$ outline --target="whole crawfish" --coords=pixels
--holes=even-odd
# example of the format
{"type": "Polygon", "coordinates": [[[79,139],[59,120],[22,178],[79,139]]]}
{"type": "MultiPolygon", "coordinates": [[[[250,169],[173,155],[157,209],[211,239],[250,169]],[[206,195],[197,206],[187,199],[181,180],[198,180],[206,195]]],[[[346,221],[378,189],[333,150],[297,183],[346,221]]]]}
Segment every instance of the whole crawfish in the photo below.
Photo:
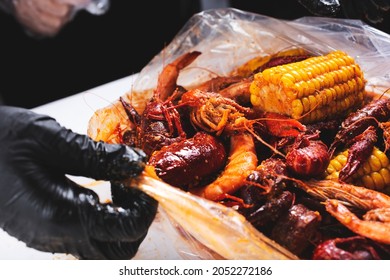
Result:
{"type": "Polygon", "coordinates": [[[296,175],[304,177],[315,177],[323,173],[328,165],[330,159],[328,151],[328,146],[321,140],[319,131],[308,131],[305,125],[301,124],[298,120],[292,119],[277,113],[264,113],[262,118],[259,118],[249,121],[253,122],[251,131],[256,134],[255,138],[270,148],[277,155],[281,156],[285,161],[288,169],[296,175]],[[266,142],[264,136],[268,137],[266,142]]]}
{"type": "Polygon", "coordinates": [[[225,149],[222,142],[215,137],[205,132],[199,131],[194,136],[161,148],[160,150],[154,152],[149,159],[148,165],[153,166],[154,171],[159,178],[172,185],[184,189],[188,189],[200,185],[203,181],[223,168],[227,157],[225,149]]]}
{"type": "Polygon", "coordinates": [[[236,120],[243,117],[250,112],[249,108],[241,106],[232,99],[224,97],[218,93],[204,91],[197,89],[186,92],[182,95],[181,102],[182,105],[186,105],[190,107],[190,118],[191,122],[196,129],[200,129],[220,136],[223,133],[231,133],[236,120]]]}
{"type": "Polygon", "coordinates": [[[372,153],[373,148],[378,142],[379,129],[383,129],[383,139],[386,151],[388,149],[390,142],[387,123],[390,117],[390,98],[385,97],[374,100],[355,112],[349,114],[347,118],[342,122],[341,127],[330,146],[329,151],[331,157],[339,147],[348,147],[348,154],[347,163],[340,172],[339,177],[339,181],[345,181],[349,178],[359,169],[372,153]]]}
{"type": "Polygon", "coordinates": [[[319,175],[323,174],[329,163],[330,159],[328,151],[328,147],[319,139],[319,134],[310,135],[306,134],[300,134],[292,145],[289,149],[289,151],[286,155],[286,163],[290,170],[297,175],[302,176],[315,177],[319,175]]]}
{"type": "Polygon", "coordinates": [[[180,115],[174,104],[175,99],[185,91],[176,84],[180,71],[194,61],[201,53],[196,51],[182,55],[173,62],[167,65],[159,76],[157,86],[152,97],[147,103],[142,115],[139,115],[132,105],[121,99],[122,104],[131,121],[135,124],[137,128],[132,137],[134,144],[144,150],[146,154],[150,155],[154,151],[159,149],[164,146],[186,139],[187,135],[182,126],[180,115]]]}

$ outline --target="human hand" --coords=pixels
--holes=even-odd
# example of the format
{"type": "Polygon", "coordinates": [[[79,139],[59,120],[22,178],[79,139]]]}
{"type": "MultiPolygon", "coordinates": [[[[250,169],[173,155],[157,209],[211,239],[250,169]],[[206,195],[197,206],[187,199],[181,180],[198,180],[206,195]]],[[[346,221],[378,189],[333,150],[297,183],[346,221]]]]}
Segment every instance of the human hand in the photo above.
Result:
{"type": "Polygon", "coordinates": [[[116,181],[139,175],[143,170],[145,163],[145,154],[140,150],[123,145],[117,145],[92,141],[89,137],[75,133],[62,127],[53,119],[47,116],[37,114],[25,109],[5,106],[0,106],[0,168],[1,172],[0,189],[0,227],[30,247],[43,251],[61,253],[68,253],[83,259],[128,259],[133,257],[144,239],[157,211],[157,202],[139,190],[112,183],[113,203],[100,203],[97,194],[90,189],[79,186],[64,174],[89,177],[96,179],[116,181]]]}
{"type": "Polygon", "coordinates": [[[76,7],[82,7],[92,0],[12,0],[14,8],[14,16],[24,27],[29,32],[35,35],[46,36],[55,36],[62,28],[66,24],[72,19],[76,7]]]}

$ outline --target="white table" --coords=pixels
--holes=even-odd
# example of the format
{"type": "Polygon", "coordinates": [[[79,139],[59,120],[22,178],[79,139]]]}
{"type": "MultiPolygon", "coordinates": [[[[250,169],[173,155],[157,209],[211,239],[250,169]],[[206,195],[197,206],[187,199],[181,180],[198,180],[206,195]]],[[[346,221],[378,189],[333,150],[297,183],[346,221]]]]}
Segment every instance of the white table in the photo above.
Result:
{"type": "MultiPolygon", "coordinates": [[[[78,133],[86,134],[88,122],[94,111],[105,106],[130,90],[132,82],[135,76],[129,76],[75,95],[41,106],[33,109],[35,112],[48,115],[53,117],[62,125],[78,133]]],[[[138,252],[134,259],[188,259],[195,258],[186,248],[186,244],[173,227],[161,213],[158,214],[138,252]]],[[[42,252],[26,247],[25,244],[8,235],[7,233],[0,229],[0,260],[33,259],[67,259],[73,257],[60,254],[54,254],[42,252]]],[[[109,193],[109,187],[108,183],[102,183],[92,187],[99,195],[103,200],[109,193]]],[[[80,184],[90,183],[91,179],[80,177],[70,177],[80,184]]]]}

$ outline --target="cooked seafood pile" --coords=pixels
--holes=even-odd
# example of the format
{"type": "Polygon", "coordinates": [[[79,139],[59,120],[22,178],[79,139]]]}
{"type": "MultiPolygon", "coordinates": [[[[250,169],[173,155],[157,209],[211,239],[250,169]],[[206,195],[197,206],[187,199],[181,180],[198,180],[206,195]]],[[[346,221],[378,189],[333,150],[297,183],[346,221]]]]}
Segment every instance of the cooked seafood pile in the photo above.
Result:
{"type": "Polygon", "coordinates": [[[180,71],[190,65],[202,53],[195,51],[183,55],[164,67],[153,95],[149,100],[135,100],[129,95],[121,97],[114,105],[98,110],[91,119],[88,133],[92,138],[113,143],[121,143],[142,148],[149,156],[146,173],[173,186],[232,208],[240,213],[258,230],[302,259],[390,259],[390,253],[390,178],[390,165],[388,156],[390,141],[390,99],[384,94],[380,96],[366,93],[364,74],[351,56],[340,50],[319,56],[302,49],[292,49],[265,58],[252,60],[234,71],[228,77],[215,77],[193,88],[185,88],[177,84],[180,71]]]}

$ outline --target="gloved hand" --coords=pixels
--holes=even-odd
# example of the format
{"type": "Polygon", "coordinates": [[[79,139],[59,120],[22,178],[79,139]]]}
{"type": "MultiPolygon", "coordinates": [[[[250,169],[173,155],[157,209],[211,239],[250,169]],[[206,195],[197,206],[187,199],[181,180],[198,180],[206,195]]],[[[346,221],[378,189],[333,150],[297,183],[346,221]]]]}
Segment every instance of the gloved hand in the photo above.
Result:
{"type": "Polygon", "coordinates": [[[355,19],[359,19],[366,22],[370,24],[375,24],[379,23],[383,21],[385,16],[389,16],[390,10],[390,0],[314,0],[298,0],[298,2],[314,15],[321,16],[341,16],[346,18],[355,19]]]}
{"type": "Polygon", "coordinates": [[[55,36],[63,27],[66,24],[72,19],[78,9],[86,7],[93,0],[9,0],[12,7],[13,14],[18,21],[23,25],[26,30],[33,35],[46,36],[55,36]]]}
{"type": "Polygon", "coordinates": [[[360,19],[364,21],[372,24],[376,24],[382,22],[385,16],[389,16],[390,8],[390,0],[341,0],[341,4],[342,10],[344,14],[347,18],[360,19]]]}
{"type": "Polygon", "coordinates": [[[156,214],[157,202],[139,190],[112,183],[113,203],[100,203],[97,194],[90,189],[84,188],[69,179],[65,174],[88,177],[96,179],[115,181],[139,175],[143,171],[146,155],[140,150],[126,146],[92,141],[89,137],[75,133],[61,126],[53,119],[47,116],[37,114],[25,109],[5,106],[0,106],[0,168],[1,172],[0,189],[0,226],[11,235],[25,242],[27,246],[47,252],[68,253],[83,259],[128,259],[134,256],[144,238],[156,214]]]}
{"type": "Polygon", "coordinates": [[[340,5],[339,0],[298,0],[299,3],[305,7],[308,11],[314,15],[321,16],[336,16],[340,9],[340,5]]]}

